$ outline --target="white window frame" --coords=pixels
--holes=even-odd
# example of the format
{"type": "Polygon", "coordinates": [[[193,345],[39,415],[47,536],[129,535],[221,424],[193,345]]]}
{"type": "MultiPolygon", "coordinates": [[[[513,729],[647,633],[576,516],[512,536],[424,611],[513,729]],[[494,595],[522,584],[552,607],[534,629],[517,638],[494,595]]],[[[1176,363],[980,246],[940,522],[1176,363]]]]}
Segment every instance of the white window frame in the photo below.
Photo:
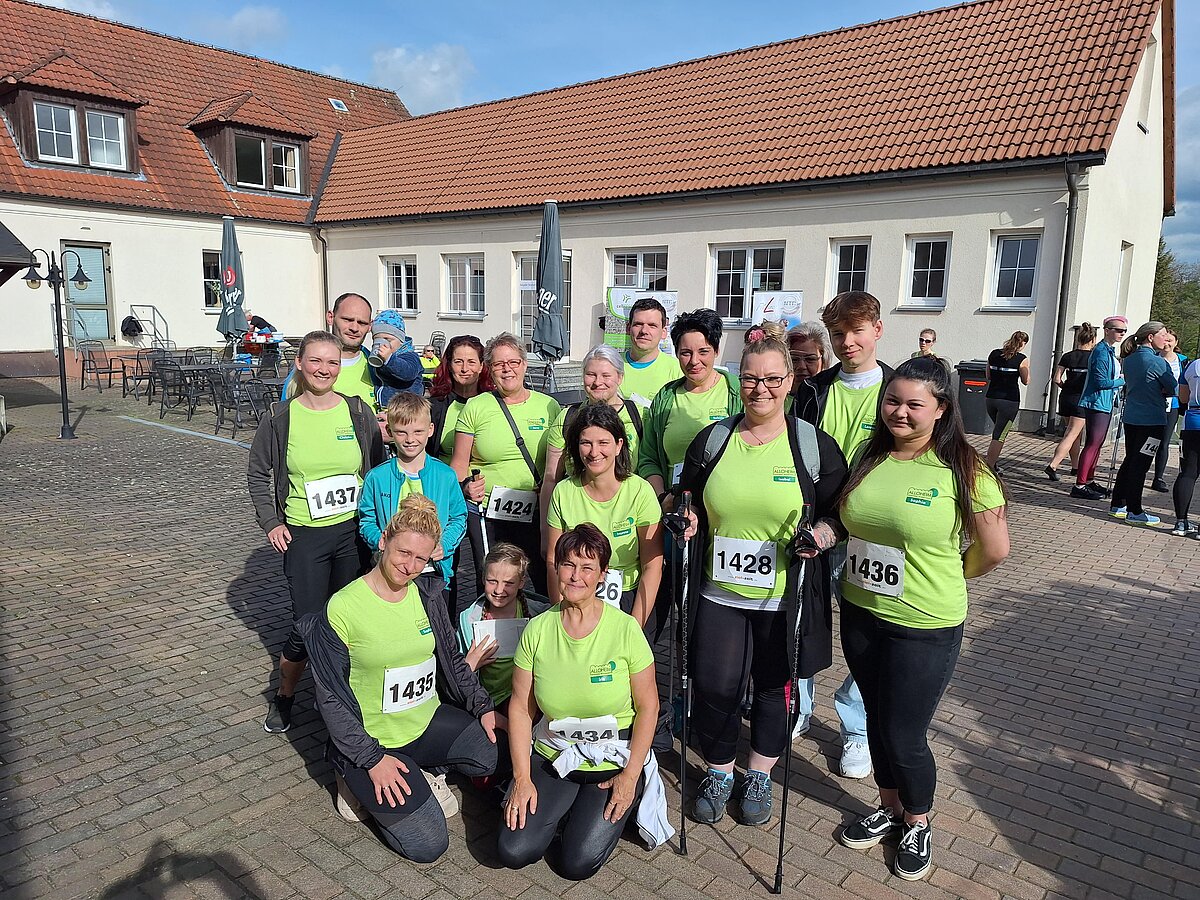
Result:
{"type": "Polygon", "coordinates": [[[1044,246],[1044,237],[1042,231],[998,231],[992,233],[990,243],[990,257],[991,269],[988,293],[984,303],[984,308],[1013,310],[1033,310],[1037,308],[1039,282],[1044,246]],[[1033,273],[1032,295],[1028,297],[999,297],[998,293],[1001,270],[1001,250],[1004,240],[1036,240],[1038,244],[1033,273]]]}
{"type": "Polygon", "coordinates": [[[932,233],[930,234],[906,234],[906,260],[904,269],[905,275],[901,286],[902,290],[899,307],[913,309],[942,309],[946,308],[949,291],[949,279],[953,258],[953,233],[932,233]],[[941,297],[913,297],[912,287],[916,258],[916,244],[925,242],[946,242],[946,255],[941,297]]]}
{"type": "Polygon", "coordinates": [[[609,272],[609,286],[627,288],[640,291],[669,290],[667,284],[656,288],[649,287],[646,283],[645,256],[649,254],[660,254],[666,257],[666,268],[663,276],[669,284],[669,269],[670,263],[668,247],[646,248],[614,248],[608,250],[609,272]],[[616,270],[616,260],[618,256],[637,256],[636,284],[618,284],[616,270]]]}
{"type": "MultiPolygon", "coordinates": [[[[94,167],[113,170],[128,170],[126,146],[126,127],[125,116],[121,113],[100,109],[85,109],[86,137],[88,144],[88,159],[89,165],[94,167]],[[118,136],[117,141],[120,153],[120,162],[116,164],[97,162],[92,152],[91,143],[93,137],[90,117],[94,115],[115,119],[117,123],[118,136]]],[[[112,143],[102,133],[99,138],[105,144],[112,143]]]]}
{"type": "Polygon", "coordinates": [[[202,274],[207,256],[209,259],[216,258],[216,277],[211,279],[206,277],[202,278],[204,299],[202,299],[202,309],[207,314],[218,314],[222,311],[223,297],[221,288],[220,267],[220,250],[203,249],[202,254],[202,274]],[[213,305],[209,305],[207,300],[210,296],[217,301],[213,305]]]}
{"type": "MultiPolygon", "coordinates": [[[[535,249],[514,254],[515,273],[517,281],[517,302],[519,326],[518,334],[531,358],[540,359],[532,348],[532,332],[539,313],[537,301],[536,287],[528,288],[524,285],[536,284],[536,270],[538,251],[535,249]],[[531,277],[524,278],[525,273],[531,277]]],[[[564,248],[562,258],[563,294],[561,298],[567,342],[567,357],[569,359],[572,316],[573,264],[572,250],[564,248]]]]}
{"type": "Polygon", "coordinates": [[[235,132],[233,136],[233,162],[235,185],[242,187],[248,187],[263,190],[267,189],[269,172],[266,158],[267,140],[263,137],[251,134],[235,132]],[[239,139],[257,141],[260,148],[260,160],[262,164],[262,183],[249,182],[242,180],[241,173],[238,161],[237,143],[239,139]]]}
{"type": "Polygon", "coordinates": [[[780,285],[782,290],[784,267],[786,263],[786,241],[769,241],[762,242],[710,245],[711,287],[708,294],[709,308],[717,310],[718,265],[719,255],[722,252],[742,250],[746,252],[746,262],[744,271],[745,283],[743,295],[743,317],[722,316],[722,323],[728,327],[748,327],[752,324],[753,296],[756,289],[753,276],[754,270],[753,259],[756,251],[782,250],[785,258],[780,268],[780,285]]]}
{"type": "MultiPolygon", "coordinates": [[[[34,142],[39,161],[55,163],[80,164],[80,130],[75,106],[42,100],[33,100],[34,142]],[[42,153],[39,132],[42,130],[37,123],[37,109],[40,105],[52,109],[60,109],[65,110],[69,113],[72,156],[66,157],[42,153]]],[[[56,130],[52,130],[52,134],[62,134],[56,130]]]]}
{"type": "Polygon", "coordinates": [[[387,300],[388,308],[395,309],[404,317],[416,317],[419,312],[419,304],[417,258],[413,255],[380,258],[383,265],[384,289],[382,294],[387,300]],[[400,267],[401,272],[400,277],[402,282],[398,292],[393,267],[400,267]],[[411,265],[411,278],[407,270],[411,265]],[[407,304],[411,297],[411,305],[407,304]]]}
{"type": "Polygon", "coordinates": [[[835,238],[830,241],[830,264],[829,287],[827,294],[831,298],[841,292],[840,283],[840,276],[842,272],[840,265],[840,258],[841,250],[845,247],[866,246],[867,252],[863,273],[863,286],[859,288],[847,288],[868,291],[870,280],[871,240],[868,236],[858,238],[835,238]]]}
{"type": "Polygon", "coordinates": [[[439,314],[441,318],[456,319],[483,320],[486,313],[486,259],[483,252],[473,253],[447,254],[443,258],[445,297],[444,307],[439,314]],[[468,266],[465,302],[466,309],[454,309],[453,269],[455,265],[464,263],[468,266]],[[478,309],[474,309],[471,288],[471,268],[473,261],[478,261],[480,271],[484,281],[484,290],[478,294],[478,309]]]}
{"type": "Polygon", "coordinates": [[[283,192],[299,194],[301,189],[301,169],[302,149],[299,144],[273,140],[270,142],[271,162],[271,185],[273,190],[283,192]],[[284,148],[294,152],[294,167],[289,167],[285,164],[279,167],[274,161],[275,148],[284,148]],[[290,187],[279,183],[274,176],[276,168],[284,169],[285,173],[291,171],[294,175],[295,187],[290,187]]]}

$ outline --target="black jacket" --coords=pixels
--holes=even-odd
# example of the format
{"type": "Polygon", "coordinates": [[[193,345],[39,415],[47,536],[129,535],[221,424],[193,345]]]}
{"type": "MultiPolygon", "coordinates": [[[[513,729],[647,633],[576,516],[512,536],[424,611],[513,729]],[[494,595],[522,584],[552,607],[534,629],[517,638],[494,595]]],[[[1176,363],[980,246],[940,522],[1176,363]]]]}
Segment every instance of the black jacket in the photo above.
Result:
{"type": "MultiPolygon", "coordinates": [[[[832,665],[832,606],[831,573],[827,552],[807,561],[803,582],[798,584],[802,559],[789,552],[783,606],[787,618],[788,653],[791,660],[798,651],[797,678],[807,678],[832,665]]],[[[694,622],[710,546],[708,521],[704,501],[704,490],[711,472],[725,451],[727,442],[706,466],[702,464],[705,445],[714,424],[701,431],[691,443],[685,456],[680,482],[681,490],[691,491],[700,527],[689,548],[688,603],[689,632],[694,634],[694,622]]],[[[848,475],[847,463],[836,442],[819,428],[816,433],[820,457],[819,480],[814,484],[802,459],[792,423],[788,420],[787,431],[803,499],[812,512],[808,525],[823,518],[839,523],[837,501],[848,475]]],[[[738,414],[730,438],[736,437],[736,424],[745,416],[738,414]]]]}
{"type": "Polygon", "coordinates": [[[426,448],[427,453],[449,464],[449,459],[442,460],[441,454],[442,450],[441,444],[449,407],[453,403],[465,404],[466,400],[452,392],[442,397],[429,397],[431,408],[431,417],[434,428],[426,448]]]}
{"type": "MultiPolygon", "coordinates": [[[[348,649],[329,623],[325,611],[301,617],[296,627],[304,641],[309,657],[309,668],[313,677],[318,706],[337,754],[330,754],[331,761],[340,755],[357,767],[370,768],[384,756],[383,746],[365,731],[361,709],[350,687],[350,658],[348,649]]],[[[445,603],[440,594],[427,595],[422,591],[420,597],[434,636],[437,666],[436,685],[441,700],[463,709],[477,718],[494,709],[492,700],[458,650],[456,637],[445,603]]]]}
{"type": "MultiPolygon", "coordinates": [[[[797,386],[792,410],[795,415],[815,426],[820,426],[820,420],[830,388],[842,370],[842,365],[839,363],[818,373],[797,386]]],[[[883,385],[887,384],[894,375],[894,370],[885,363],[879,362],[883,372],[883,385]]],[[[881,387],[877,404],[877,419],[881,417],[881,407],[883,392],[881,387]]]]}

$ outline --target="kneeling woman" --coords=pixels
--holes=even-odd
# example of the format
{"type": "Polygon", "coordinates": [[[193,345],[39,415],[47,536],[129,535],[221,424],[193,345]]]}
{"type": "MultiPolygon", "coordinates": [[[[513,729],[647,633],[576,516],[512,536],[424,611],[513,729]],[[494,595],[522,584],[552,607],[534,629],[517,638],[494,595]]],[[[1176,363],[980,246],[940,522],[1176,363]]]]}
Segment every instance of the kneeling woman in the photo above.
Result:
{"type": "Polygon", "coordinates": [[[562,534],[554,548],[561,603],[528,623],[514,658],[509,720],[514,782],[505,801],[498,850],[503,864],[517,869],[542,859],[561,826],[561,855],[554,866],[561,876],[578,881],[593,876],[611,855],[635,803],[639,805],[637,820],[642,835],[653,848],[674,834],[666,818],[665,796],[651,745],[659,708],[652,652],[636,621],[595,596],[612,555],[607,539],[595,526],[586,523],[562,534]]]}
{"type": "Polygon", "coordinates": [[[346,817],[374,817],[387,844],[405,858],[419,862],[436,861],[449,846],[443,803],[454,809],[455,800],[441,780],[426,772],[433,766],[476,777],[490,774],[496,767],[495,716],[492,701],[462,657],[441,596],[421,597],[414,583],[442,537],[436,505],[421,494],[407,495],[383,534],[379,565],[331,597],[325,612],[305,617],[300,626],[310,657],[319,708],[331,736],[327,756],[338,777],[339,811],[346,817]]]}

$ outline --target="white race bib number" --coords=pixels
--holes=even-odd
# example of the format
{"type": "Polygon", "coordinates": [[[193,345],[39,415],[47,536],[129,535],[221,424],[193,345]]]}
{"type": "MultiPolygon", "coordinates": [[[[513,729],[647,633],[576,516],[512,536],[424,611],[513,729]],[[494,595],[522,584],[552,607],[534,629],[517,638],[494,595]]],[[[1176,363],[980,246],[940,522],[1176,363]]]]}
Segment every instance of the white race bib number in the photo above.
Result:
{"type": "Polygon", "coordinates": [[[1148,438],[1143,445],[1140,454],[1152,457],[1156,456],[1157,453],[1161,444],[1161,438],[1148,438]]]}
{"type": "Polygon", "coordinates": [[[536,503],[536,493],[532,491],[523,491],[495,485],[491,491],[487,508],[486,517],[493,520],[529,523],[533,522],[536,503]]]}
{"type": "Polygon", "coordinates": [[[598,585],[595,595],[609,605],[619,609],[623,589],[623,572],[610,568],[606,573],[604,580],[598,585]]]}
{"type": "Polygon", "coordinates": [[[359,487],[358,475],[336,475],[312,481],[305,482],[305,491],[311,518],[317,520],[357,510],[359,487]]]}
{"type": "Polygon", "coordinates": [[[713,581],[771,589],[775,586],[776,570],[776,545],[774,541],[761,541],[730,538],[716,535],[713,543],[712,558],[713,581]]]}
{"type": "Polygon", "coordinates": [[[849,583],[869,592],[891,597],[901,597],[903,593],[905,555],[904,550],[886,545],[871,543],[852,537],[848,542],[846,563],[843,572],[843,578],[849,583]]]}
{"type": "Polygon", "coordinates": [[[436,658],[431,657],[425,661],[412,666],[386,669],[384,675],[382,706],[382,712],[386,714],[406,711],[421,705],[431,699],[435,694],[436,658]]]}
{"type": "Polygon", "coordinates": [[[619,731],[616,717],[611,715],[583,719],[567,718],[551,721],[548,726],[551,734],[557,738],[572,743],[582,742],[591,743],[618,739],[619,731]]]}

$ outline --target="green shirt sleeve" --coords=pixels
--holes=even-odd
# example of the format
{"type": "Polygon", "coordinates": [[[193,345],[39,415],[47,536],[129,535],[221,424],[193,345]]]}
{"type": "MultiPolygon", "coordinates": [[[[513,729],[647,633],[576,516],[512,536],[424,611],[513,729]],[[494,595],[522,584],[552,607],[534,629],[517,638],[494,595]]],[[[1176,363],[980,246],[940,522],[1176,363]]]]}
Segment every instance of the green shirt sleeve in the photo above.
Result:
{"type": "Polygon", "coordinates": [[[553,491],[549,507],[547,511],[547,522],[548,526],[565,531],[567,527],[562,508],[562,500],[564,492],[570,488],[569,478],[557,483],[553,491]]]}
{"type": "Polygon", "coordinates": [[[477,432],[480,423],[478,421],[480,410],[479,404],[468,401],[464,406],[460,414],[456,423],[455,429],[457,433],[468,434],[474,436],[477,432]]]}
{"type": "Polygon", "coordinates": [[[652,487],[643,478],[637,477],[637,492],[634,499],[633,512],[636,527],[645,527],[656,523],[660,520],[662,512],[652,487]]]}
{"type": "Polygon", "coordinates": [[[536,616],[529,623],[523,633],[513,658],[514,666],[520,668],[525,671],[532,672],[536,653],[537,642],[536,635],[541,626],[536,616]]]}
{"type": "Polygon", "coordinates": [[[552,421],[547,434],[547,446],[559,450],[563,450],[565,446],[565,410],[560,409],[559,413],[552,421]]]}
{"type": "Polygon", "coordinates": [[[625,627],[625,652],[628,663],[630,675],[634,675],[643,671],[653,664],[653,654],[646,638],[636,620],[629,616],[625,616],[622,621],[625,627]]]}
{"type": "Polygon", "coordinates": [[[972,498],[972,510],[976,513],[1005,506],[1006,502],[1002,490],[993,473],[981,465],[976,481],[975,488],[972,498]]]}

